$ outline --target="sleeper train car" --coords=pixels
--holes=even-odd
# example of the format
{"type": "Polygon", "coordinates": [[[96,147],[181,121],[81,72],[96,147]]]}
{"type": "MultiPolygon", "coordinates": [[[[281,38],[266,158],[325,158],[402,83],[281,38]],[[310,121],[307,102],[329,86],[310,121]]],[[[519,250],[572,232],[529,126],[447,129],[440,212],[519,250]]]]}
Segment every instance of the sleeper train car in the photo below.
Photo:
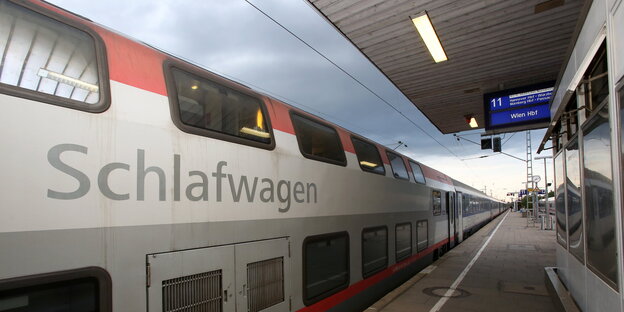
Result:
{"type": "Polygon", "coordinates": [[[2,311],[359,311],[433,261],[472,231],[501,212],[501,203],[435,170],[319,118],[126,37],[44,2],[1,0],[0,5],[0,100],[2,107],[0,141],[2,147],[0,213],[0,305],[2,311]]]}

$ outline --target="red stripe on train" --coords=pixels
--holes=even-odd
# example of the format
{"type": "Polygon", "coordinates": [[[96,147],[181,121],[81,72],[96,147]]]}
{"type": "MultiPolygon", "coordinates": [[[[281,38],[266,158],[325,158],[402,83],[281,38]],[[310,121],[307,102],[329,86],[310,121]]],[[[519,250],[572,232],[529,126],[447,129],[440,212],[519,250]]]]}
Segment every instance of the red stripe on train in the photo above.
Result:
{"type": "Polygon", "coordinates": [[[108,67],[110,79],[119,82],[148,91],[162,95],[167,96],[166,86],[164,78],[163,63],[166,57],[164,54],[136,42],[127,39],[119,35],[97,27],[94,27],[105,43],[107,49],[108,67]]]}
{"type": "Polygon", "coordinates": [[[341,303],[363,291],[376,284],[400,270],[401,270],[448,242],[448,238],[426,249],[422,252],[416,254],[407,259],[388,268],[370,277],[358,282],[343,290],[325,299],[307,307],[298,310],[298,312],[306,312],[325,311],[341,303]]]}

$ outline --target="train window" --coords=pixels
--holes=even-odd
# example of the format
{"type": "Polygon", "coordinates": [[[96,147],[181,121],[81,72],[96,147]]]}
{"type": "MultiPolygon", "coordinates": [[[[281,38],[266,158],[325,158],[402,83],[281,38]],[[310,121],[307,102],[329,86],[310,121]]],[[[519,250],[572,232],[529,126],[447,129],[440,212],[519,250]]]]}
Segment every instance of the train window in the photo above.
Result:
{"type": "Polygon", "coordinates": [[[170,70],[170,81],[172,116],[175,124],[183,131],[238,143],[269,149],[273,148],[272,132],[267,118],[267,114],[261,100],[251,95],[221,83],[202,77],[200,73],[193,73],[172,66],[170,70]]]}
{"type": "Polygon", "coordinates": [[[441,192],[436,190],[433,190],[432,193],[433,216],[441,215],[442,211],[441,192]]]}
{"type": "Polygon", "coordinates": [[[111,311],[111,284],[109,275],[101,268],[86,268],[75,270],[44,274],[6,280],[0,283],[0,311],[111,311]]]}
{"type": "Polygon", "coordinates": [[[402,157],[399,155],[395,153],[387,151],[387,155],[389,159],[393,173],[393,176],[398,179],[402,179],[406,180],[410,179],[402,157]]]}
{"type": "Polygon", "coordinates": [[[417,231],[416,235],[417,245],[417,252],[420,252],[428,248],[428,221],[426,220],[421,220],[417,222],[417,231]]]}
{"type": "Polygon", "coordinates": [[[337,131],[332,127],[293,112],[291,117],[301,153],[307,158],[343,166],[346,166],[346,157],[337,131]]]}
{"type": "Polygon", "coordinates": [[[618,264],[615,213],[611,159],[611,146],[609,120],[609,105],[603,105],[583,128],[583,179],[586,209],[585,213],[586,225],[585,233],[587,238],[587,265],[617,291],[618,279],[618,264]]]}
{"type": "Polygon", "coordinates": [[[395,242],[396,258],[396,262],[399,262],[407,258],[411,255],[412,249],[412,230],[411,223],[407,223],[397,224],[395,230],[395,242]]]}
{"type": "Polygon", "coordinates": [[[567,212],[569,228],[569,249],[572,254],[575,255],[580,262],[584,263],[584,245],[582,231],[583,233],[583,225],[581,188],[580,173],[579,150],[578,137],[574,137],[568,144],[565,149],[566,165],[567,212]]]}
{"type": "Polygon", "coordinates": [[[361,169],[365,171],[379,174],[384,175],[385,173],[385,169],[378,150],[375,145],[364,141],[354,137],[352,137],[352,142],[354,146],[357,158],[361,169]]]}
{"type": "Polygon", "coordinates": [[[345,288],[349,285],[349,237],[347,232],[336,233],[314,236],[306,238],[303,243],[304,295],[304,303],[308,305],[312,304],[337,292],[345,288]]]}
{"type": "Polygon", "coordinates": [[[412,161],[410,161],[410,166],[416,182],[423,184],[427,183],[426,182],[424,175],[420,166],[420,165],[412,161]]]}
{"type": "Polygon", "coordinates": [[[565,182],[564,178],[565,170],[564,156],[565,150],[563,149],[555,156],[554,161],[555,187],[555,198],[556,218],[557,240],[559,244],[565,248],[567,248],[567,217],[565,203],[565,182]]]}
{"type": "Polygon", "coordinates": [[[371,228],[362,230],[362,275],[366,278],[386,268],[388,263],[387,242],[388,231],[386,226],[371,228]]]}
{"type": "Polygon", "coordinates": [[[462,216],[466,216],[470,214],[470,209],[469,211],[470,203],[470,196],[466,194],[462,194],[462,216]]]}
{"type": "Polygon", "coordinates": [[[102,64],[105,64],[103,48],[98,36],[88,29],[82,30],[83,26],[77,25],[70,21],[66,24],[52,18],[3,0],[0,4],[0,90],[5,93],[62,106],[93,112],[104,111],[108,102],[103,91],[109,89],[102,64]]]}

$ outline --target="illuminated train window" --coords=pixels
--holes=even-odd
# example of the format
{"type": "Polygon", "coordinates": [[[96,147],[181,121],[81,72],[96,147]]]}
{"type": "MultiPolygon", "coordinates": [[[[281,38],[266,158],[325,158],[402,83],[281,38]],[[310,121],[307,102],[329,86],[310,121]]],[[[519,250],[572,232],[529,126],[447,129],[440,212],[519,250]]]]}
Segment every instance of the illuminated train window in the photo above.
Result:
{"type": "Polygon", "coordinates": [[[341,232],[307,237],[303,243],[303,269],[304,273],[303,280],[303,300],[306,305],[312,304],[344,289],[349,285],[349,237],[347,232],[341,232]]]}
{"type": "Polygon", "coordinates": [[[380,174],[385,176],[385,169],[378,150],[375,145],[359,139],[352,136],[352,142],[354,146],[356,155],[361,169],[365,171],[380,174]]]}
{"type": "MultiPolygon", "coordinates": [[[[104,90],[108,89],[108,79],[101,64],[105,64],[103,45],[97,36],[88,29],[80,30],[85,27],[79,24],[74,27],[58,21],[61,17],[52,18],[29,10],[4,0],[0,4],[0,91],[24,98],[32,98],[38,101],[94,112],[105,111],[108,102],[104,90]]],[[[70,20],[69,25],[75,25],[70,20]]]]}
{"type": "Polygon", "coordinates": [[[293,112],[290,113],[300,150],[304,157],[337,165],[346,166],[346,157],[338,133],[333,127],[293,112]]]}
{"type": "Polygon", "coordinates": [[[412,172],[415,178],[415,181],[422,184],[425,184],[426,182],[424,175],[420,166],[420,165],[412,161],[410,161],[410,166],[412,170],[412,172]]]}
{"type": "Polygon", "coordinates": [[[387,267],[388,261],[388,231],[386,226],[380,226],[382,227],[367,228],[362,231],[362,274],[364,278],[371,276],[387,267]]]}
{"type": "Polygon", "coordinates": [[[234,84],[224,80],[219,82],[217,77],[210,79],[206,78],[207,74],[198,71],[191,73],[195,69],[182,70],[172,65],[169,71],[168,81],[171,100],[171,109],[174,122],[183,131],[229,141],[268,149],[272,149],[274,145],[272,138],[272,133],[265,109],[261,100],[250,93],[236,88],[234,84]]]}
{"type": "Polygon", "coordinates": [[[409,176],[402,157],[399,155],[395,153],[388,151],[387,150],[387,155],[390,162],[393,173],[393,176],[398,179],[409,180],[409,176]]]}

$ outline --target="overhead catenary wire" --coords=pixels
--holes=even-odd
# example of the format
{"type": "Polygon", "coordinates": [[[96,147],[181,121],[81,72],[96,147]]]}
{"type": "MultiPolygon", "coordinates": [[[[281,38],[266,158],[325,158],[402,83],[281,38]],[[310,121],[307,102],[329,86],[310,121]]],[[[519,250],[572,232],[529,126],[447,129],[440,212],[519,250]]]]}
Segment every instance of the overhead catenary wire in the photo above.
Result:
{"type": "Polygon", "coordinates": [[[450,149],[425,130],[401,111],[355,77],[332,60],[286,27],[254,4],[249,0],[243,0],[255,9],[298,40],[327,61],[353,80],[388,106],[429,137],[455,157],[461,160],[461,158],[450,149]]]}
{"type": "Polygon", "coordinates": [[[518,132],[513,132],[515,133],[512,133],[510,137],[506,140],[504,140],[506,141],[501,144],[504,145],[518,132]]]}

